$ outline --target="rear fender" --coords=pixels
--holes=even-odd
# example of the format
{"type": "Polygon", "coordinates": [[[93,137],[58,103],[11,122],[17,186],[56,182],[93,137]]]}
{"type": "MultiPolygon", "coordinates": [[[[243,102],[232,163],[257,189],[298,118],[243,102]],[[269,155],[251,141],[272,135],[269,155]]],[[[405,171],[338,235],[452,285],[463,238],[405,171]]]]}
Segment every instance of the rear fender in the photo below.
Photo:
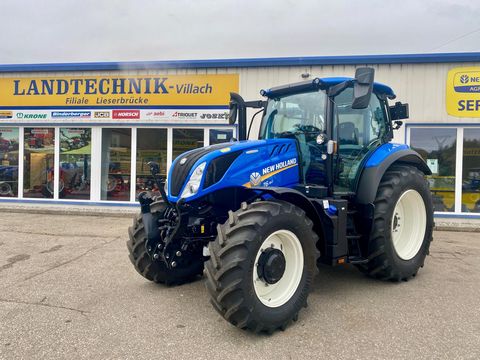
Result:
{"type": "Polygon", "coordinates": [[[387,156],[381,159],[377,156],[374,160],[375,153],[367,162],[366,165],[361,174],[358,184],[356,194],[356,202],[359,204],[366,204],[373,203],[381,180],[386,171],[394,164],[404,164],[416,167],[426,175],[430,175],[431,171],[425,162],[418,153],[408,148],[408,146],[404,145],[399,150],[392,152],[387,156]]]}

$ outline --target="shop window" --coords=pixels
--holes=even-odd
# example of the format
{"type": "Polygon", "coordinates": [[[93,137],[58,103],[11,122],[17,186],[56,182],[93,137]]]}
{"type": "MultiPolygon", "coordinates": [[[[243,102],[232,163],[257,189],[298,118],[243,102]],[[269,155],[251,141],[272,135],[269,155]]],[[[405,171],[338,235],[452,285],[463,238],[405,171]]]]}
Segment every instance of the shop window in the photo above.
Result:
{"type": "Polygon", "coordinates": [[[37,198],[52,198],[54,194],[54,128],[24,128],[24,197],[37,198]]]}
{"type": "Polygon", "coordinates": [[[204,129],[173,129],[173,160],[181,154],[187,151],[204,146],[204,129]]]}
{"type": "Polygon", "coordinates": [[[410,134],[410,145],[415,150],[424,158],[432,172],[432,175],[427,177],[430,183],[430,187],[432,194],[435,211],[452,212],[455,210],[455,177],[456,155],[456,142],[457,130],[449,128],[412,128],[410,134]]]}
{"type": "Polygon", "coordinates": [[[102,146],[101,199],[113,201],[130,201],[130,179],[131,157],[131,129],[121,128],[104,128],[102,131],[102,146]]]}
{"type": "Polygon", "coordinates": [[[11,128],[5,127],[0,129],[0,197],[14,197],[18,196],[18,170],[19,136],[19,128],[11,128]]]}
{"type": "Polygon", "coordinates": [[[464,128],[463,157],[462,186],[462,212],[473,212],[480,213],[480,128],[474,129],[464,128]]]}
{"type": "Polygon", "coordinates": [[[151,161],[157,162],[160,166],[160,176],[166,179],[167,157],[167,129],[137,129],[137,147],[136,170],[136,194],[146,190],[152,190],[157,191],[156,185],[151,176],[148,163],[151,161]]]}
{"type": "Polygon", "coordinates": [[[210,129],[209,132],[209,141],[210,145],[212,145],[226,142],[230,142],[233,137],[233,129],[220,130],[218,129],[210,129]]]}
{"type": "Polygon", "coordinates": [[[90,181],[91,159],[91,129],[87,128],[60,128],[60,160],[59,183],[59,198],[72,199],[77,199],[90,200],[90,181]]]}

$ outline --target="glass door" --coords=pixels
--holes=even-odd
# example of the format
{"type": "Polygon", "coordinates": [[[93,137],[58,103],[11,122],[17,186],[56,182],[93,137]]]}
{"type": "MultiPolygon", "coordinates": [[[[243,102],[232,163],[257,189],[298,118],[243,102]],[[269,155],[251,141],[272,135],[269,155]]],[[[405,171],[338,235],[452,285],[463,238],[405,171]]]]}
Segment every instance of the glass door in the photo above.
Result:
{"type": "Polygon", "coordinates": [[[24,128],[24,197],[29,198],[53,198],[54,192],[54,145],[55,137],[53,128],[24,128]]]}
{"type": "Polygon", "coordinates": [[[467,212],[480,213],[480,128],[464,128],[463,151],[462,187],[462,212],[467,212]]]}
{"type": "Polygon", "coordinates": [[[18,159],[19,151],[19,128],[13,128],[5,127],[0,129],[0,197],[18,197],[18,173],[19,157],[18,159]]]}

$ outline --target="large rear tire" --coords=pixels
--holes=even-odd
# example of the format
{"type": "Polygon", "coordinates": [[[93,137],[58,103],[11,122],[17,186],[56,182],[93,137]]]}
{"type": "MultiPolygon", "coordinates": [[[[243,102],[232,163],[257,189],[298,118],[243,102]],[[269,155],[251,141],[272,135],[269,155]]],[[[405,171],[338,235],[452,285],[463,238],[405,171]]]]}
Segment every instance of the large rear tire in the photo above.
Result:
{"type": "MultiPolygon", "coordinates": [[[[203,258],[202,253],[198,254],[198,258],[194,258],[190,261],[171,269],[167,268],[162,260],[152,260],[146,251],[145,244],[147,240],[141,214],[134,217],[132,226],[128,228],[129,238],[127,242],[127,247],[129,251],[129,257],[137,272],[148,280],[158,283],[162,283],[166,285],[177,285],[196,280],[200,276],[203,274],[203,258]]],[[[158,200],[150,205],[152,214],[162,217],[166,206],[162,200],[158,200]]]]}
{"type": "Polygon", "coordinates": [[[428,253],[433,231],[433,208],[432,199],[428,184],[421,172],[414,167],[394,165],[384,175],[378,189],[375,201],[375,209],[373,226],[368,246],[368,257],[370,261],[365,265],[359,265],[360,270],[372,277],[384,280],[396,281],[407,280],[411,277],[416,275],[419,268],[424,266],[425,257],[428,253]]]}
{"type": "Polygon", "coordinates": [[[318,255],[316,244],[318,238],[312,229],[313,224],[302,209],[283,201],[261,201],[250,204],[243,203],[240,209],[234,212],[229,212],[229,218],[224,224],[217,226],[218,234],[217,239],[209,244],[210,259],[206,264],[206,286],[211,296],[211,302],[216,310],[228,321],[239,328],[252,330],[256,332],[264,331],[270,333],[279,328],[283,329],[293,320],[297,320],[299,310],[307,304],[307,299],[316,269],[316,262],[318,255]]]}

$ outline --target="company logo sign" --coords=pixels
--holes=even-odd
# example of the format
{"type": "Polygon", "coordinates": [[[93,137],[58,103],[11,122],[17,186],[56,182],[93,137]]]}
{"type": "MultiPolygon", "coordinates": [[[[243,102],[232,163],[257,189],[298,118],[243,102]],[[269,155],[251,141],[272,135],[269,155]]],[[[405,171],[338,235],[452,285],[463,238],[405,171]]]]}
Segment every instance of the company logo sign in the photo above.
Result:
{"type": "Polygon", "coordinates": [[[112,115],[113,118],[116,119],[139,119],[140,117],[140,110],[113,110],[112,115]]]}
{"type": "Polygon", "coordinates": [[[173,119],[174,118],[181,119],[196,119],[198,114],[197,112],[185,112],[177,111],[172,114],[173,119]]]}
{"type": "Polygon", "coordinates": [[[89,111],[55,111],[51,113],[53,119],[54,118],[90,118],[91,116],[91,112],[89,111]]]}
{"type": "Polygon", "coordinates": [[[238,74],[192,75],[167,75],[131,74],[127,75],[67,77],[0,78],[0,88],[2,92],[0,99],[0,106],[10,107],[19,106],[25,107],[52,106],[62,107],[79,105],[90,108],[109,106],[113,108],[121,106],[136,107],[156,105],[160,107],[167,105],[179,106],[184,105],[228,105],[231,91],[238,92],[239,79],[238,74]]]}
{"type": "Polygon", "coordinates": [[[13,112],[11,111],[0,111],[0,119],[9,119],[13,117],[13,112]]]}
{"type": "Polygon", "coordinates": [[[200,119],[208,119],[206,120],[213,119],[227,119],[229,115],[228,111],[223,113],[205,113],[200,115],[200,119]]]}
{"type": "Polygon", "coordinates": [[[262,180],[261,175],[257,172],[253,172],[250,176],[250,182],[251,186],[256,186],[260,185],[260,184],[262,180]]]}
{"type": "Polygon", "coordinates": [[[106,118],[110,118],[110,111],[94,111],[93,116],[95,118],[105,119],[106,118]]]}
{"type": "Polygon", "coordinates": [[[19,119],[23,120],[24,118],[25,120],[32,119],[47,119],[47,114],[45,113],[29,113],[17,112],[16,114],[16,118],[19,119]]]}
{"type": "Polygon", "coordinates": [[[148,117],[158,118],[162,118],[166,117],[166,112],[164,111],[149,111],[144,114],[148,117]]]}
{"type": "Polygon", "coordinates": [[[456,68],[449,71],[447,76],[446,97],[447,114],[458,117],[480,117],[480,67],[467,67],[465,68],[456,68]]]}

